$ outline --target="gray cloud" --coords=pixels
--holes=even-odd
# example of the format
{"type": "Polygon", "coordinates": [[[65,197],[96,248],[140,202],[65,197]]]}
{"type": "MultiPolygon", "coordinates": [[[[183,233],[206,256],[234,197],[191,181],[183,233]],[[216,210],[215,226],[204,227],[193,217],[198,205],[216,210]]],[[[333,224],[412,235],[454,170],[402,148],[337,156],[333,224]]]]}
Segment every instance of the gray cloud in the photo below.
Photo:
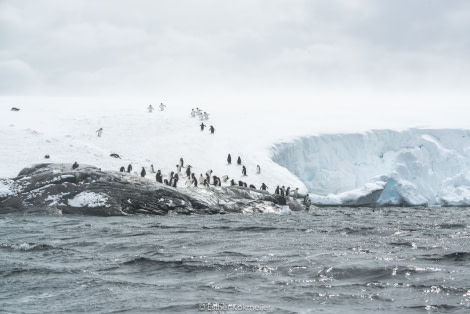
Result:
{"type": "Polygon", "coordinates": [[[356,88],[439,89],[463,90],[470,82],[468,74],[469,66],[470,44],[467,32],[470,27],[470,5],[468,1],[447,1],[427,0],[407,1],[363,0],[285,1],[273,0],[228,2],[211,0],[197,1],[80,1],[66,2],[54,0],[22,1],[4,0],[0,5],[0,94],[26,94],[30,93],[57,94],[157,93],[200,92],[245,92],[291,90],[356,88]]]}

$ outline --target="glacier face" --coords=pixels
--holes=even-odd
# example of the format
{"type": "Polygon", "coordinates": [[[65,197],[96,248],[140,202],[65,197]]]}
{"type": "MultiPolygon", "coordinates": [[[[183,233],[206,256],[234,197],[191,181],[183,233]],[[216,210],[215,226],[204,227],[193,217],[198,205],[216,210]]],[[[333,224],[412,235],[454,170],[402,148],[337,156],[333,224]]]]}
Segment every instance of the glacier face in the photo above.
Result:
{"type": "Polygon", "coordinates": [[[313,202],[320,204],[344,204],[352,199],[375,193],[377,205],[450,205],[461,206],[470,204],[470,130],[452,129],[411,129],[403,131],[387,130],[374,130],[363,133],[351,134],[328,134],[298,138],[292,142],[276,144],[273,148],[273,160],[293,173],[307,186],[313,202]]]}

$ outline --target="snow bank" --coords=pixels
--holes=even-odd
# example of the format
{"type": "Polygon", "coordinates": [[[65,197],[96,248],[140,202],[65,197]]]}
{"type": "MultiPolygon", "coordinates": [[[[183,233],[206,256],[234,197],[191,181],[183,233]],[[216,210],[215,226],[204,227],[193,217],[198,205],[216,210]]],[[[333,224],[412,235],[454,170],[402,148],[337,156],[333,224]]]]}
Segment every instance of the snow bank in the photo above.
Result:
{"type": "MultiPolygon", "coordinates": [[[[379,205],[407,204],[414,205],[470,205],[470,131],[464,129],[405,128],[397,129],[362,129],[374,124],[391,125],[394,120],[387,116],[381,120],[360,117],[362,113],[344,114],[348,106],[342,106],[340,111],[318,112],[314,119],[295,110],[277,111],[273,108],[262,111],[237,111],[235,107],[225,107],[214,104],[206,106],[188,103],[168,103],[164,111],[147,112],[148,103],[141,100],[116,102],[110,100],[56,99],[41,99],[9,98],[0,105],[2,116],[0,123],[0,178],[12,178],[26,166],[45,162],[90,164],[105,170],[116,170],[131,163],[137,177],[143,167],[147,171],[146,179],[154,181],[156,176],[150,172],[150,165],[162,171],[164,179],[169,179],[169,173],[175,171],[180,158],[184,158],[184,166],[190,164],[197,178],[209,169],[219,177],[226,175],[235,182],[242,181],[258,187],[264,182],[271,193],[279,186],[298,188],[301,195],[309,192],[313,202],[321,204],[347,204],[352,200],[375,195],[379,205]],[[192,109],[198,107],[209,113],[209,121],[190,116],[192,109]],[[242,176],[241,169],[235,162],[239,155],[247,169],[247,176],[242,176]],[[209,134],[209,125],[214,125],[216,134],[209,134]],[[226,159],[230,152],[233,164],[228,165],[226,159]],[[11,112],[11,106],[20,107],[21,111],[11,112]],[[96,131],[103,127],[103,136],[98,137],[96,131]],[[199,130],[202,122],[208,127],[203,131],[199,130]],[[261,174],[256,173],[256,165],[261,166],[261,174]],[[110,157],[112,153],[118,154],[120,158],[110,157]]],[[[88,195],[90,204],[103,204],[102,196],[88,195]]],[[[186,175],[183,168],[177,188],[185,188],[186,175]]],[[[11,188],[3,183],[0,187],[0,195],[10,192],[11,188]]],[[[425,120],[427,116],[420,114],[418,121],[425,120]]]]}

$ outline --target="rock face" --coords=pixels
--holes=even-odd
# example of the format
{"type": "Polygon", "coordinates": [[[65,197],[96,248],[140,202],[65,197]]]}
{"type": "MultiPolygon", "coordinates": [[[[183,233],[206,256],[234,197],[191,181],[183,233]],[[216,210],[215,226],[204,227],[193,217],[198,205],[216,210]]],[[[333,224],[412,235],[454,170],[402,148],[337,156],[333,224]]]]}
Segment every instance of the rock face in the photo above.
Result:
{"type": "Polygon", "coordinates": [[[72,169],[72,164],[38,164],[22,170],[16,178],[10,179],[0,179],[0,213],[17,212],[44,212],[106,216],[142,214],[164,215],[169,213],[188,214],[218,214],[234,212],[257,212],[280,211],[287,202],[292,211],[303,210],[303,206],[293,199],[289,199],[263,191],[240,187],[174,188],[132,174],[110,171],[102,171],[97,167],[80,165],[77,169],[72,169]]]}

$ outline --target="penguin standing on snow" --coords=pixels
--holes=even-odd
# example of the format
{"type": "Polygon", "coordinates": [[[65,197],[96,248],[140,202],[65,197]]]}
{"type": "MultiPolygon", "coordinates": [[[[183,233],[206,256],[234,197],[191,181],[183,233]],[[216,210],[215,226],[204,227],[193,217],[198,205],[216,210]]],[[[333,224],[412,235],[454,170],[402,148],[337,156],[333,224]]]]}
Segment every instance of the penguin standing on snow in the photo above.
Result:
{"type": "Polygon", "coordinates": [[[278,195],[280,194],[280,190],[279,185],[278,185],[275,190],[275,194],[279,194],[278,195]]]}
{"type": "Polygon", "coordinates": [[[201,130],[202,131],[203,131],[205,126],[207,126],[203,123],[202,122],[200,126],[201,130]]]}
{"type": "Polygon", "coordinates": [[[198,185],[198,180],[196,178],[194,173],[192,173],[191,176],[191,180],[194,186],[197,187],[198,185]]]}
{"type": "Polygon", "coordinates": [[[214,134],[215,130],[215,128],[211,125],[209,129],[211,134],[214,134]]]}
{"type": "Polygon", "coordinates": [[[132,165],[130,163],[127,168],[127,172],[130,173],[131,173],[132,169],[132,165]]]}
{"type": "Polygon", "coordinates": [[[193,166],[187,165],[186,170],[186,174],[189,179],[191,176],[191,167],[193,166]]]}
{"type": "Polygon", "coordinates": [[[246,172],[246,168],[243,164],[242,169],[242,174],[243,176],[247,176],[246,172]]]}
{"type": "Polygon", "coordinates": [[[238,156],[237,163],[239,165],[243,164],[242,163],[240,156],[238,156]]]}
{"type": "Polygon", "coordinates": [[[141,173],[141,177],[145,177],[146,173],[146,172],[144,167],[143,166],[140,175],[141,173]]]}
{"type": "Polygon", "coordinates": [[[267,190],[268,188],[265,183],[262,183],[261,187],[259,188],[262,190],[267,190]]]}
{"type": "Polygon", "coordinates": [[[166,104],[165,106],[162,102],[159,107],[161,112],[162,111],[163,111],[166,106],[166,104]]]}
{"type": "Polygon", "coordinates": [[[72,169],[75,169],[79,167],[78,163],[75,161],[72,166],[72,169]]]}
{"type": "Polygon", "coordinates": [[[120,172],[125,172],[125,167],[123,166],[120,167],[120,172]]]}
{"type": "Polygon", "coordinates": [[[257,164],[256,170],[257,174],[260,174],[261,172],[260,166],[258,165],[257,164]]]}
{"type": "Polygon", "coordinates": [[[180,158],[179,165],[180,163],[181,168],[185,167],[184,166],[184,162],[183,158],[180,158]]]}
{"type": "Polygon", "coordinates": [[[228,164],[231,164],[231,156],[232,155],[228,154],[227,161],[228,164]]]}

